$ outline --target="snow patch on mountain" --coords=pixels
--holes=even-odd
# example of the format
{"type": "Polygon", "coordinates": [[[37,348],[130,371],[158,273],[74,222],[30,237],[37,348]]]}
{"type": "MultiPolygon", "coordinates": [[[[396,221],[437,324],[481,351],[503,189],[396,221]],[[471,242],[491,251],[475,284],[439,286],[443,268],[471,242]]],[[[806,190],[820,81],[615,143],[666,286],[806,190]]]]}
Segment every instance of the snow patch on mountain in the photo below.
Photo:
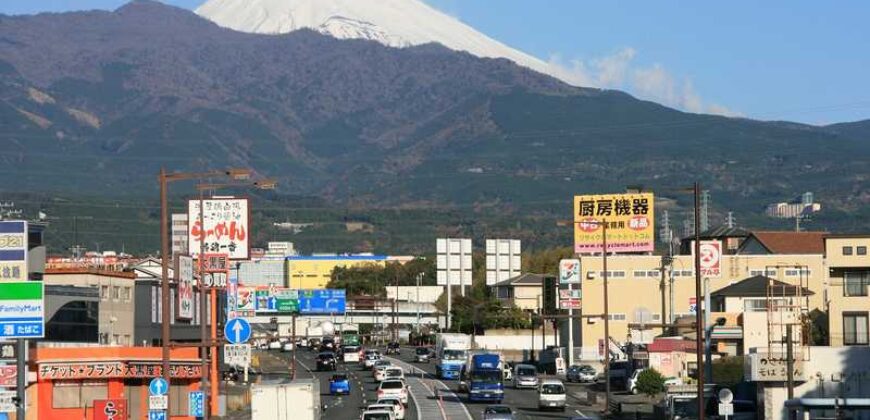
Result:
{"type": "Polygon", "coordinates": [[[196,9],[196,13],[224,27],[248,33],[282,34],[305,28],[341,39],[366,39],[399,48],[435,42],[454,50],[468,52],[479,57],[494,58],[504,58],[542,73],[558,76],[550,64],[492,39],[458,20],[418,0],[210,0],[196,9]]]}

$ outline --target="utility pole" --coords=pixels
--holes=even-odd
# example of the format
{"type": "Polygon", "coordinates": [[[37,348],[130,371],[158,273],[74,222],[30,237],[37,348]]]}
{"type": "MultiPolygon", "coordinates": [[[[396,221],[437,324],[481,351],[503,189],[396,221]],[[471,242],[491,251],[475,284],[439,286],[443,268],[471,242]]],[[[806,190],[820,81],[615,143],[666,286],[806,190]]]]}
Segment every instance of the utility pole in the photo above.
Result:
{"type": "MultiPolygon", "coordinates": [[[[697,392],[698,414],[699,420],[705,420],[704,379],[703,340],[702,342],[704,327],[702,313],[700,308],[696,307],[696,343],[697,373],[697,392]]],[[[700,184],[696,181],[693,188],[694,198],[694,256],[696,305],[700,305],[702,296],[701,285],[700,246],[700,184]]]]}
{"type": "MultiPolygon", "coordinates": [[[[787,398],[790,400],[794,398],[794,364],[793,341],[793,324],[786,324],[786,338],[787,342],[786,344],[787,378],[787,398]]],[[[792,415],[790,410],[788,418],[791,419],[792,415]]]]}
{"type": "Polygon", "coordinates": [[[605,332],[604,344],[605,362],[605,370],[604,374],[605,378],[606,397],[605,414],[610,414],[611,389],[610,366],[610,353],[609,348],[610,344],[609,325],[609,308],[608,291],[607,248],[607,221],[602,221],[603,231],[602,238],[603,276],[604,314],[604,326],[605,332]]]}
{"type": "Polygon", "coordinates": [[[712,332],[711,298],[710,281],[709,277],[704,277],[704,314],[705,322],[704,329],[705,333],[704,337],[705,341],[705,358],[709,362],[705,364],[705,376],[711,383],[713,379],[712,362],[712,353],[711,330],[712,332]]]}

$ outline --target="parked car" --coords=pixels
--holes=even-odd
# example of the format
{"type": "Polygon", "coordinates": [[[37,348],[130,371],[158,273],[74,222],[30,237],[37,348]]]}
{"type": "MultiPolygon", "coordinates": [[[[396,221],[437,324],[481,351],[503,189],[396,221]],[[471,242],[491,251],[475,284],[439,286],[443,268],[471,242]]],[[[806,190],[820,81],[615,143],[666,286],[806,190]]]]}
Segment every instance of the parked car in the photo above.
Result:
{"type": "Polygon", "coordinates": [[[323,352],[317,355],[316,368],[317,371],[334,371],[336,368],[336,360],[334,354],[330,352],[323,352]]]}
{"type": "Polygon", "coordinates": [[[571,365],[566,372],[566,380],[570,382],[591,383],[596,381],[597,377],[597,372],[591,365],[571,365]]]}
{"type": "Polygon", "coordinates": [[[415,361],[419,363],[429,363],[429,361],[431,356],[431,352],[429,348],[425,347],[417,347],[415,350],[415,361]]]}
{"type": "Polygon", "coordinates": [[[331,395],[343,394],[350,395],[350,382],[346,374],[336,374],[331,377],[329,387],[331,395]]]}
{"type": "Polygon", "coordinates": [[[270,350],[279,350],[282,348],[282,344],[279,340],[269,341],[268,348],[270,350]]]}
{"type": "Polygon", "coordinates": [[[508,406],[504,405],[489,405],[484,409],[483,414],[483,420],[511,420],[515,419],[512,409],[508,406]]]}
{"type": "Polygon", "coordinates": [[[513,380],[513,386],[515,389],[526,388],[536,389],[539,383],[536,366],[526,364],[518,364],[514,367],[513,380]]]}
{"type": "Polygon", "coordinates": [[[398,397],[388,397],[384,398],[379,398],[376,403],[379,404],[385,404],[392,405],[394,409],[393,411],[395,415],[397,420],[402,420],[405,418],[405,414],[406,410],[404,405],[398,397]]]}
{"type": "Polygon", "coordinates": [[[554,379],[544,379],[541,383],[538,389],[538,406],[540,410],[554,408],[564,411],[566,404],[566,391],[564,385],[561,381],[554,379]]]}
{"type": "MultiPolygon", "coordinates": [[[[638,379],[641,372],[645,371],[647,369],[636,369],[629,378],[626,386],[627,390],[633,394],[638,394],[637,383],[638,379]]],[[[669,377],[664,380],[664,386],[676,386],[683,385],[683,381],[679,378],[673,377],[669,377]]]]}
{"type": "Polygon", "coordinates": [[[389,355],[393,354],[396,355],[400,355],[400,346],[398,342],[389,342],[386,349],[386,354],[389,355]]]}
{"type": "Polygon", "coordinates": [[[404,381],[398,380],[387,380],[380,383],[377,390],[377,398],[379,399],[387,397],[397,397],[402,403],[402,404],[407,406],[408,402],[408,392],[404,381]]]}

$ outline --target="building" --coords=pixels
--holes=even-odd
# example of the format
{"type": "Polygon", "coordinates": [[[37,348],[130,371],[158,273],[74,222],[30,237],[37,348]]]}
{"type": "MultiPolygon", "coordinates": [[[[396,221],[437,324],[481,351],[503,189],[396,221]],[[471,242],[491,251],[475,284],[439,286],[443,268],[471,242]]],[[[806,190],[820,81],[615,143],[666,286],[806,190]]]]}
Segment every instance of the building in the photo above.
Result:
{"type": "Polygon", "coordinates": [[[767,206],[765,213],[768,217],[785,218],[794,218],[803,217],[821,211],[821,204],[814,202],[814,197],[811,192],[807,192],[790,201],[786,202],[774,203],[767,206]]]}
{"type": "Polygon", "coordinates": [[[401,286],[397,287],[389,286],[386,288],[387,300],[391,300],[396,299],[401,302],[424,303],[435,303],[447,289],[443,286],[401,286]]]}
{"type": "Polygon", "coordinates": [[[870,298],[867,291],[870,286],[870,256],[867,251],[870,246],[870,235],[829,235],[824,239],[825,262],[831,286],[828,292],[829,337],[831,346],[850,345],[860,345],[867,346],[870,342],[868,336],[870,313],[870,298]]]}
{"type": "Polygon", "coordinates": [[[46,321],[44,341],[58,342],[99,343],[101,338],[99,327],[100,292],[98,287],[86,287],[62,285],[45,285],[45,317],[46,321]]]}
{"type": "Polygon", "coordinates": [[[347,267],[369,265],[384,267],[388,257],[381,255],[315,255],[311,256],[290,256],[285,258],[287,278],[286,287],[297,289],[316,289],[325,288],[331,278],[333,270],[338,267],[347,267]]]}
{"type": "Polygon", "coordinates": [[[526,273],[497,283],[492,286],[494,296],[498,299],[506,303],[514,304],[520,309],[537,312],[541,307],[541,298],[543,291],[544,280],[548,278],[552,279],[554,276],[538,274],[526,273]]]}
{"type": "Polygon", "coordinates": [[[171,252],[174,254],[187,254],[189,250],[188,243],[188,215],[185,213],[173,213],[171,216],[171,252]]]}
{"type": "MultiPolygon", "coordinates": [[[[37,380],[28,387],[27,398],[28,404],[27,419],[96,419],[93,408],[94,400],[107,399],[126,399],[128,419],[142,419],[148,417],[148,385],[151,379],[162,375],[161,356],[162,349],[158,347],[132,347],[79,346],[75,347],[37,347],[31,351],[29,362],[37,380]]],[[[187,416],[189,392],[200,389],[201,366],[197,348],[174,348],[170,352],[172,384],[168,392],[171,403],[170,419],[193,419],[187,416]]]]}
{"type": "Polygon", "coordinates": [[[136,311],[136,303],[133,298],[133,293],[136,282],[136,274],[128,272],[104,270],[96,268],[47,268],[43,278],[46,287],[61,286],[73,286],[83,288],[93,288],[99,291],[99,311],[98,315],[99,335],[98,342],[102,344],[128,346],[133,344],[134,330],[134,315],[136,311]]]}
{"type": "MultiPolygon", "coordinates": [[[[613,255],[607,257],[608,273],[610,336],[617,341],[646,343],[665,329],[654,325],[683,316],[692,316],[696,306],[694,260],[693,255],[676,255],[671,258],[651,255],[613,255]],[[650,333],[640,333],[638,324],[645,324],[650,333]]],[[[787,284],[799,285],[814,292],[807,299],[808,309],[824,309],[829,288],[827,270],[824,261],[824,235],[813,232],[796,232],[768,233],[756,232],[743,238],[737,251],[732,254],[722,253],[717,270],[704,274],[711,292],[721,289],[750,277],[763,275],[787,284]]],[[[603,317],[590,315],[603,314],[603,258],[599,255],[581,257],[581,267],[583,302],[583,315],[587,317],[582,323],[579,343],[575,340],[575,346],[582,347],[575,352],[585,359],[599,359],[604,357],[599,351],[598,340],[604,339],[603,317]]]]}

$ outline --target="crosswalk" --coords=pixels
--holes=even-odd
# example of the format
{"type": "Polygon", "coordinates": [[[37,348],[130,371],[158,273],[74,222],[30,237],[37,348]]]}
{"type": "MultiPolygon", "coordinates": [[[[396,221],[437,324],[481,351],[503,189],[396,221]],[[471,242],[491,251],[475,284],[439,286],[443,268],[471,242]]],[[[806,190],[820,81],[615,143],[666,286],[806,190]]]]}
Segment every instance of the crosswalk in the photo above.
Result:
{"type": "Polygon", "coordinates": [[[473,419],[458,395],[453,392],[442,382],[424,371],[398,359],[387,358],[394,364],[403,368],[406,373],[406,381],[409,387],[409,391],[416,404],[418,419],[468,420],[473,419]]]}

